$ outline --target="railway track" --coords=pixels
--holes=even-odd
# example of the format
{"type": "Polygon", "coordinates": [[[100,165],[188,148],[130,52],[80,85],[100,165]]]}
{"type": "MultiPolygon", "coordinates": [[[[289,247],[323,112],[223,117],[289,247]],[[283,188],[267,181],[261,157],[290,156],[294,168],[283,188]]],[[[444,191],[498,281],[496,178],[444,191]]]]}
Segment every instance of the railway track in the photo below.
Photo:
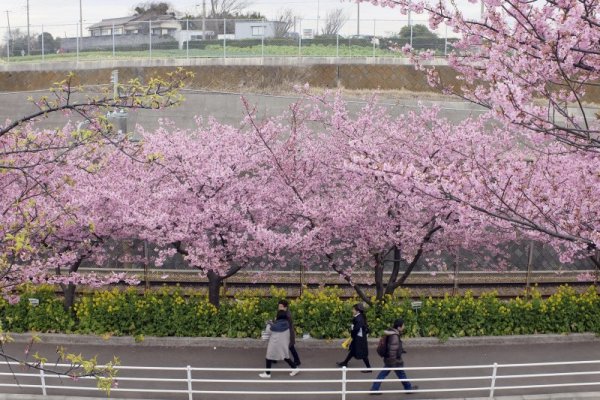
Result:
{"type": "MultiPolygon", "coordinates": [[[[476,296],[485,292],[496,291],[500,297],[513,297],[523,294],[527,287],[535,287],[544,296],[552,295],[561,285],[568,285],[581,292],[591,285],[598,285],[598,276],[592,271],[551,271],[538,271],[528,274],[524,271],[508,272],[460,272],[457,276],[449,272],[439,272],[434,274],[426,272],[413,272],[400,290],[407,290],[410,297],[442,297],[447,294],[463,294],[470,290],[476,296]],[[596,277],[596,281],[580,281],[578,277],[586,272],[596,277]]],[[[304,290],[338,286],[343,297],[352,297],[355,293],[351,286],[338,275],[334,273],[310,271],[271,271],[267,274],[258,272],[243,271],[226,280],[223,286],[226,294],[231,295],[247,289],[262,290],[267,294],[271,287],[285,289],[290,297],[300,296],[304,290]]],[[[140,281],[139,290],[177,285],[183,288],[202,288],[207,286],[207,280],[192,270],[157,270],[119,269],[105,272],[126,272],[137,277],[140,281]]],[[[372,275],[368,273],[357,273],[352,277],[356,282],[361,284],[368,293],[374,293],[374,285],[369,285],[372,275]]],[[[92,270],[97,273],[103,273],[103,270],[92,270]]],[[[83,273],[93,271],[84,268],[83,273]]]]}

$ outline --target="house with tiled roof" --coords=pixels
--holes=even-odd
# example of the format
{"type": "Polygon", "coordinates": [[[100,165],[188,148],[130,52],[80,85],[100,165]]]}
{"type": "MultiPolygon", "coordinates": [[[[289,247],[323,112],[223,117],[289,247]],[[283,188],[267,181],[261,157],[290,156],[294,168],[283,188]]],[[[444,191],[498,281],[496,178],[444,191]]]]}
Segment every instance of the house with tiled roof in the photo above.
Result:
{"type": "Polygon", "coordinates": [[[148,34],[151,30],[152,35],[172,35],[181,29],[180,22],[172,15],[136,15],[126,17],[105,19],[88,27],[91,36],[95,37],[100,36],[148,34]]]}

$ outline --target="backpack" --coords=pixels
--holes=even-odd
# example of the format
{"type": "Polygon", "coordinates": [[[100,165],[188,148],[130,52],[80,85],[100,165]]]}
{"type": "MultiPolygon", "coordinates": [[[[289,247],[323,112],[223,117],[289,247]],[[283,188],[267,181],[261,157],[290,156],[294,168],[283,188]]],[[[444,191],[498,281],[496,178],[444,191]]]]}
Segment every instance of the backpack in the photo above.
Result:
{"type": "Polygon", "coordinates": [[[380,357],[385,358],[388,356],[388,335],[383,335],[379,340],[376,350],[377,353],[380,357]]]}

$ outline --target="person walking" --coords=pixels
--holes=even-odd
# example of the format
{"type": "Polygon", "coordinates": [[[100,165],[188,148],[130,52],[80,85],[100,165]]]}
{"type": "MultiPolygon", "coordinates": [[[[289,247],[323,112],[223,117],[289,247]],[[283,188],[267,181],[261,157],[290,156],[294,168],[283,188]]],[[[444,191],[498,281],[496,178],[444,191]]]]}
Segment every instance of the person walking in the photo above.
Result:
{"type": "Polygon", "coordinates": [[[262,378],[271,378],[271,369],[273,362],[283,360],[287,362],[290,367],[295,370],[290,372],[290,376],[296,376],[300,371],[290,358],[290,353],[289,349],[290,343],[290,330],[286,312],[281,310],[277,312],[276,320],[268,325],[268,331],[270,331],[266,355],[266,371],[258,375],[262,378]]]}
{"type": "Polygon", "coordinates": [[[278,311],[285,311],[289,325],[290,335],[290,341],[289,348],[292,358],[293,356],[293,361],[296,366],[300,366],[301,362],[297,351],[295,347],[295,341],[296,335],[292,316],[289,310],[289,302],[285,299],[281,299],[278,303],[278,311]]]}
{"type": "MultiPolygon", "coordinates": [[[[405,353],[400,337],[404,329],[404,322],[402,318],[398,318],[394,323],[392,327],[384,331],[384,335],[386,336],[386,351],[383,359],[385,368],[400,368],[404,366],[404,363],[402,359],[402,354],[405,353]]],[[[398,378],[402,380],[402,385],[407,393],[412,393],[412,391],[417,390],[419,386],[411,384],[404,370],[400,369],[393,370],[398,378]]],[[[373,383],[371,389],[371,395],[379,395],[382,393],[379,392],[382,381],[388,376],[392,369],[382,369],[373,383]]]]}
{"type": "Polygon", "coordinates": [[[353,305],[353,316],[351,328],[351,341],[348,354],[344,361],[338,362],[336,364],[341,367],[347,367],[352,357],[359,359],[362,359],[365,365],[369,369],[360,372],[367,373],[372,372],[370,363],[368,357],[368,345],[367,338],[369,331],[366,317],[364,314],[364,306],[360,303],[353,305]]]}

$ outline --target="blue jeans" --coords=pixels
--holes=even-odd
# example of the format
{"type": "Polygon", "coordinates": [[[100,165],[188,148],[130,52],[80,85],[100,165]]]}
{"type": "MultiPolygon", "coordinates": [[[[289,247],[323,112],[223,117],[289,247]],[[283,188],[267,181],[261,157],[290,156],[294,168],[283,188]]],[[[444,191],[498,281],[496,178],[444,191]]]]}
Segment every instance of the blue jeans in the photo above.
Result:
{"type": "MultiPolygon", "coordinates": [[[[371,391],[379,391],[382,381],[390,374],[391,370],[384,369],[380,371],[376,379],[372,384],[371,391]]],[[[404,370],[394,370],[394,371],[399,380],[400,379],[407,380],[402,382],[403,386],[405,390],[409,390],[413,388],[411,384],[408,380],[407,376],[404,370]]]]}

